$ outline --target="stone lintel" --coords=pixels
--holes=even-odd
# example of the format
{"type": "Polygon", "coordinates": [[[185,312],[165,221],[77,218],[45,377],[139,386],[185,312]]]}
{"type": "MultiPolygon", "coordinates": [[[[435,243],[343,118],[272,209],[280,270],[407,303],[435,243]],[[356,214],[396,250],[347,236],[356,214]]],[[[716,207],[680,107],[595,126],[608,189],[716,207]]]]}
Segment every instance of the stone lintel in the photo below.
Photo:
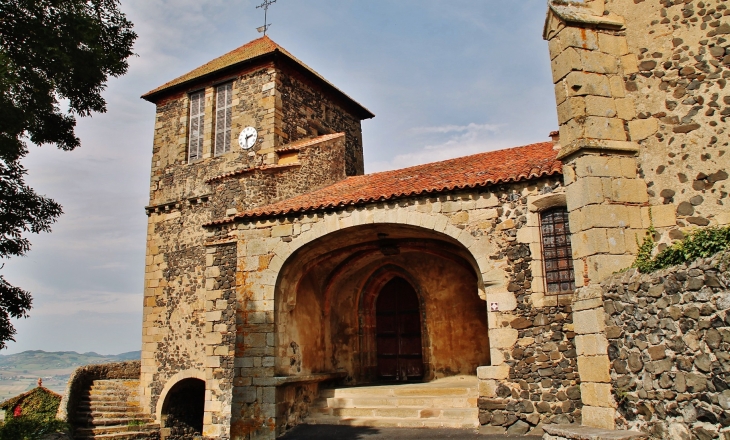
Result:
{"type": "Polygon", "coordinates": [[[590,139],[580,139],[565,145],[563,145],[557,157],[559,160],[563,160],[578,153],[585,152],[612,153],[636,156],[641,149],[637,143],[629,141],[621,141],[590,139]]]}
{"type": "Polygon", "coordinates": [[[585,440],[601,440],[646,439],[649,435],[635,431],[619,431],[594,428],[577,425],[544,425],[543,430],[551,436],[568,439],[585,440]]]}

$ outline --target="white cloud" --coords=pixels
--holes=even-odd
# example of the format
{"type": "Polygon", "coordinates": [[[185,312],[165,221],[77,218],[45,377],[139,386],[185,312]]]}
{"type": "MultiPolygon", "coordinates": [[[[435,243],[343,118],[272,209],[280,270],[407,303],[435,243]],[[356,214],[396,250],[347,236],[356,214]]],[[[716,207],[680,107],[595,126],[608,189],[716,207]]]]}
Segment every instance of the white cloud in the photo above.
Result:
{"type": "Polygon", "coordinates": [[[436,138],[417,150],[395,155],[391,160],[372,163],[368,168],[368,172],[384,171],[433,162],[516,146],[514,141],[498,137],[503,124],[486,124],[470,123],[466,125],[448,125],[425,127],[417,127],[408,131],[411,135],[423,137],[433,134],[436,138]]]}

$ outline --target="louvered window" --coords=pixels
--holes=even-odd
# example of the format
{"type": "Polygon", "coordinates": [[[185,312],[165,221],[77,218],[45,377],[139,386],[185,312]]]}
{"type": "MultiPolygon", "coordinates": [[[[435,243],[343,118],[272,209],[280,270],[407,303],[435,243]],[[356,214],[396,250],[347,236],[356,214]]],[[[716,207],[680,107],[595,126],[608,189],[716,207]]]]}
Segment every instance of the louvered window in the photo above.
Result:
{"type": "Polygon", "coordinates": [[[190,95],[190,114],[189,137],[189,149],[188,154],[189,162],[192,162],[202,158],[202,152],[204,136],[204,90],[190,95]]]}
{"type": "Polygon", "coordinates": [[[570,234],[568,223],[568,213],[565,207],[560,207],[541,212],[541,232],[547,293],[549,295],[571,294],[575,289],[575,279],[572,256],[570,234]]]}
{"type": "Polygon", "coordinates": [[[231,151],[231,128],[232,106],[232,82],[216,87],[216,98],[215,143],[215,155],[217,156],[231,151]]]}

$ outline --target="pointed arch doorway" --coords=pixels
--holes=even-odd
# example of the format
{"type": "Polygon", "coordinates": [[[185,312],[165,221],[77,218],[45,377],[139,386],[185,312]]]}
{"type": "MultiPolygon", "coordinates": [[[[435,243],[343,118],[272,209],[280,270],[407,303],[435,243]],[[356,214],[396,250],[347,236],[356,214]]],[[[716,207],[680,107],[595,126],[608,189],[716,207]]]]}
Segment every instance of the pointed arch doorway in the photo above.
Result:
{"type": "Polygon", "coordinates": [[[424,375],[421,312],[420,302],[417,293],[410,283],[400,277],[395,277],[384,285],[380,291],[375,305],[377,360],[377,376],[380,381],[395,382],[422,381],[424,375]]]}

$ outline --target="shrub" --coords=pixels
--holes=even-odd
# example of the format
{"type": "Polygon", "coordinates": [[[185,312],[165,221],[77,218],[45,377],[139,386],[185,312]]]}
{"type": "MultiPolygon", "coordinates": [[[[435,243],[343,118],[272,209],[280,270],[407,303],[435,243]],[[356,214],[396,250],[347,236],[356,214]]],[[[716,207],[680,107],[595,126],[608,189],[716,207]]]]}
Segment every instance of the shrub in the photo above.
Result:
{"type": "Polygon", "coordinates": [[[675,243],[671,246],[660,252],[656,256],[652,257],[654,242],[653,238],[656,231],[651,225],[647,235],[639,246],[639,251],[636,259],[632,266],[644,274],[701,258],[705,258],[730,248],[730,226],[722,227],[712,227],[696,230],[692,232],[682,240],[675,243]]]}
{"type": "Polygon", "coordinates": [[[19,416],[21,417],[7,419],[0,427],[0,440],[38,440],[46,435],[54,433],[63,433],[68,432],[68,426],[65,422],[54,419],[41,418],[29,416],[19,416]]]}

